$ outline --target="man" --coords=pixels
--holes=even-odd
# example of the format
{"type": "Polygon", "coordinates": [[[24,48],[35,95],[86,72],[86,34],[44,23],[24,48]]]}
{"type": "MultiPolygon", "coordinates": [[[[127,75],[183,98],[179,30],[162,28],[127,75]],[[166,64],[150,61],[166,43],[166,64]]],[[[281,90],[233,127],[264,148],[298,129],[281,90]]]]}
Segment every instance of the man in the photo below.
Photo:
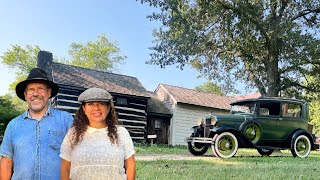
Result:
{"type": "Polygon", "coordinates": [[[28,110],[26,112],[10,121],[6,129],[4,137],[0,149],[1,160],[0,167],[0,179],[2,180],[13,179],[36,180],[40,179],[44,180],[49,179],[60,179],[60,164],[61,160],[59,156],[60,146],[66,133],[71,126],[73,118],[69,113],[52,108],[50,105],[49,99],[57,94],[59,90],[58,85],[49,80],[47,74],[41,69],[35,68],[31,70],[27,79],[16,85],[16,93],[19,98],[27,102],[28,106],[28,110]]]}

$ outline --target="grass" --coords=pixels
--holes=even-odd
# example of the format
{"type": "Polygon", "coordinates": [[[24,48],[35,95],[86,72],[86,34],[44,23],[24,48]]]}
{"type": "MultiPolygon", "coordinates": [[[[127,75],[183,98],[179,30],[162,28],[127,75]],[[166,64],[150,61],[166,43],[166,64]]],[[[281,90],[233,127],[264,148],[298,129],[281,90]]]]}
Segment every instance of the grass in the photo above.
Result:
{"type": "MultiPolygon", "coordinates": [[[[239,150],[235,157],[228,159],[221,159],[213,157],[205,160],[169,160],[147,161],[137,161],[137,179],[171,179],[175,180],[194,179],[229,179],[276,179],[305,179],[307,180],[320,179],[320,151],[312,151],[309,157],[303,159],[292,157],[290,151],[281,151],[281,153],[276,153],[269,157],[262,157],[253,149],[239,149],[239,150]]],[[[136,145],[137,154],[146,154],[146,152],[153,154],[190,154],[184,145],[175,147],[162,145],[162,146],[154,145],[150,146],[136,145]]],[[[207,155],[211,155],[211,150],[208,150],[207,155]]]]}
{"type": "Polygon", "coordinates": [[[151,145],[143,144],[135,144],[135,150],[137,154],[189,154],[188,149],[187,151],[186,146],[179,146],[163,145],[159,145],[155,144],[151,145]]]}

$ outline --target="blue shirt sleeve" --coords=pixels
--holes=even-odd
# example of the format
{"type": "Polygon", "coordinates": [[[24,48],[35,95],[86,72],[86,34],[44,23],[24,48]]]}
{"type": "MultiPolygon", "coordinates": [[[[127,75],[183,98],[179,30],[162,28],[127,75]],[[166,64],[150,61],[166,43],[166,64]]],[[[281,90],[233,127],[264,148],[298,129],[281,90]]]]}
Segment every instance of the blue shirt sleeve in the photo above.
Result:
{"type": "Polygon", "coordinates": [[[2,143],[1,144],[0,151],[0,155],[8,158],[13,159],[13,153],[12,136],[12,123],[9,123],[5,131],[5,132],[2,143]]]}

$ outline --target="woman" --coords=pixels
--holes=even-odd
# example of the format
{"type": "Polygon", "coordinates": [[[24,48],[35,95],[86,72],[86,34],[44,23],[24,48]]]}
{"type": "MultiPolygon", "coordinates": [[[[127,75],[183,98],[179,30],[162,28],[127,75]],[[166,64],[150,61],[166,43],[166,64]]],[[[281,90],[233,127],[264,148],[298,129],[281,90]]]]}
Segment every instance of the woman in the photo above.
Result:
{"type": "Polygon", "coordinates": [[[118,122],[113,103],[112,96],[105,90],[98,88],[90,88],[83,92],[78,99],[82,104],[77,112],[72,126],[65,137],[61,147],[60,156],[62,158],[61,169],[61,179],[92,179],[96,180],[101,179],[129,179],[127,180],[135,179],[135,169],[134,148],[132,140],[127,130],[121,126],[117,126],[117,122],[118,122]]]}

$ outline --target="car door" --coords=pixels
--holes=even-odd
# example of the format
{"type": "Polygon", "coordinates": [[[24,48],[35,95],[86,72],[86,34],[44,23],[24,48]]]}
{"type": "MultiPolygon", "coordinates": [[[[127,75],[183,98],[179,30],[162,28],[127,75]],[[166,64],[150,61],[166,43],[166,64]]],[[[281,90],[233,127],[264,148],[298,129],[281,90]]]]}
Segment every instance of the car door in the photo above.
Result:
{"type": "Polygon", "coordinates": [[[281,139],[286,140],[291,133],[292,132],[297,129],[306,129],[307,124],[304,120],[302,114],[302,105],[298,103],[294,102],[282,102],[282,110],[281,117],[279,120],[279,126],[282,130],[282,134],[281,139]]]}
{"type": "Polygon", "coordinates": [[[257,119],[260,124],[262,131],[262,136],[261,140],[264,141],[273,141],[277,142],[282,140],[284,133],[282,129],[281,128],[282,124],[281,120],[281,103],[278,101],[260,101],[259,100],[258,105],[257,119]]]}

